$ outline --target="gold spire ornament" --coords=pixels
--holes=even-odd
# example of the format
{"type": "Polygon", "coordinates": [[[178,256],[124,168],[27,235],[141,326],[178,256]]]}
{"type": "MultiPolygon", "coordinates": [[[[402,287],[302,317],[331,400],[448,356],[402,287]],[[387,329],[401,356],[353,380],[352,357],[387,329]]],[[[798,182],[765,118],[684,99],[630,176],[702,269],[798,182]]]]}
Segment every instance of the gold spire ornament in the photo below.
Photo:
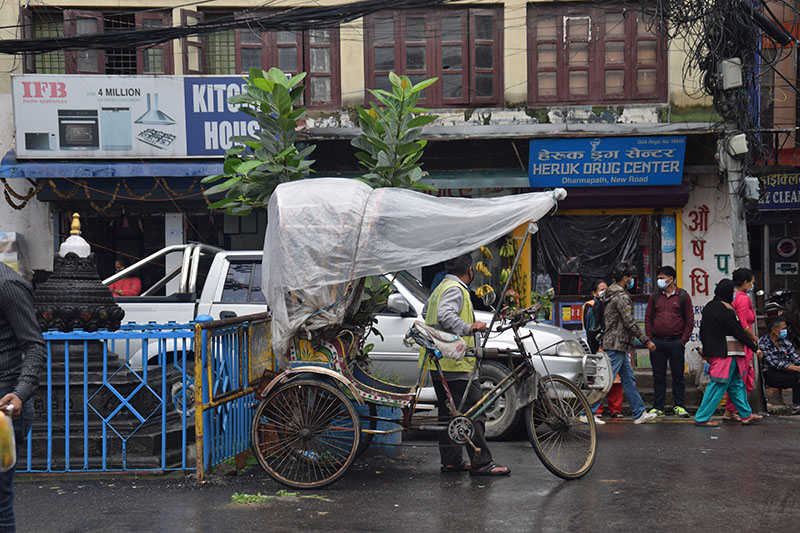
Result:
{"type": "Polygon", "coordinates": [[[77,212],[74,212],[71,224],[71,228],[70,235],[81,235],[81,231],[80,216],[77,212]]]}

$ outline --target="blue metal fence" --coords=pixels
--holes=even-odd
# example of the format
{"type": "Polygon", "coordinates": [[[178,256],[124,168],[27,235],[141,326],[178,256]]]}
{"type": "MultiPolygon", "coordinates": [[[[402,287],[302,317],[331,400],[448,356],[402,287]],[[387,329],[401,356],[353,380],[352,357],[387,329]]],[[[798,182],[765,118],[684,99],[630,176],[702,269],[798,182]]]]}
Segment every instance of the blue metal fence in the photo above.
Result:
{"type": "Polygon", "coordinates": [[[102,331],[88,333],[80,330],[67,333],[51,331],[44,334],[47,345],[47,369],[34,400],[36,416],[32,430],[21,447],[17,470],[24,472],[56,472],[134,470],[170,470],[194,468],[193,459],[187,454],[194,439],[193,413],[194,324],[169,324],[163,325],[149,324],[145,325],[129,324],[114,332],[102,331]]]}
{"type": "Polygon", "coordinates": [[[44,332],[48,355],[46,371],[34,398],[36,417],[31,431],[20,445],[17,472],[159,471],[197,469],[201,481],[208,468],[249,449],[254,387],[265,369],[275,371],[275,362],[269,346],[269,316],[265,313],[241,318],[185,324],[127,324],[115,332],[103,331],[44,332]],[[192,453],[196,442],[198,461],[192,453]]]}
{"type": "Polygon", "coordinates": [[[255,386],[265,370],[276,371],[276,363],[269,345],[269,313],[196,324],[195,344],[202,347],[196,360],[197,390],[196,417],[197,475],[199,481],[203,481],[206,472],[213,466],[249,449],[255,386]]]}

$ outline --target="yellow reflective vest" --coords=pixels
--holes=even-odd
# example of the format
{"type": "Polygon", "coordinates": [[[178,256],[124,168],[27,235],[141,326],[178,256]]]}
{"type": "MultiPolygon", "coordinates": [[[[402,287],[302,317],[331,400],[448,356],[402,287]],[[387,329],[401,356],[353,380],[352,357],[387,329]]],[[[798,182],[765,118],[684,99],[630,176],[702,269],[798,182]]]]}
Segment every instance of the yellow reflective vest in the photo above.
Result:
{"type": "MultiPolygon", "coordinates": [[[[459,312],[459,316],[464,322],[471,324],[475,321],[473,308],[468,290],[458,281],[444,279],[435,289],[429,298],[427,306],[426,325],[438,326],[438,308],[444,292],[452,287],[456,287],[462,291],[462,306],[459,312]]],[[[476,360],[474,356],[465,356],[459,361],[447,358],[438,360],[443,371],[452,372],[470,372],[475,368],[476,360]]],[[[476,346],[472,335],[462,337],[466,343],[468,348],[476,346]]],[[[421,348],[418,365],[422,367],[425,357],[425,348],[421,348]]],[[[431,359],[427,364],[427,370],[435,370],[436,366],[431,359]]]]}

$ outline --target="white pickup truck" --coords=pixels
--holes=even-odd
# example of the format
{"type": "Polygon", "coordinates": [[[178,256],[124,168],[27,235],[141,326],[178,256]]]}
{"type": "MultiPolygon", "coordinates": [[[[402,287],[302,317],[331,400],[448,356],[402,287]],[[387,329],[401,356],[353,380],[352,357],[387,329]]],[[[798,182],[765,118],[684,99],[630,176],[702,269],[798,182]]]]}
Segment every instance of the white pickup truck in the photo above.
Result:
{"type": "MultiPolygon", "coordinates": [[[[103,281],[106,285],[135,274],[137,270],[154,262],[161,262],[168,254],[180,254],[181,260],[179,265],[151,287],[145,288],[139,297],[117,297],[117,302],[125,311],[124,322],[187,323],[202,315],[210,315],[214,320],[265,312],[266,302],[261,287],[262,251],[227,251],[201,244],[187,244],[167,247],[103,281]],[[164,292],[177,281],[177,291],[170,294],[164,292]]],[[[419,319],[430,291],[408,272],[383,277],[392,281],[393,290],[386,308],[379,312],[377,328],[384,337],[372,337],[367,341],[375,345],[369,356],[378,374],[403,385],[413,385],[417,377],[417,351],[403,345],[402,339],[415,320],[419,319]]],[[[592,402],[604,397],[612,383],[608,358],[603,354],[591,354],[585,342],[568,330],[544,324],[532,323],[528,326],[544,358],[534,357],[534,364],[539,372],[561,375],[575,383],[592,402]]],[[[487,436],[500,439],[513,431],[519,419],[517,410],[506,406],[516,406],[515,390],[511,389],[487,414],[487,436]]],[[[481,384],[488,389],[507,374],[505,359],[496,361],[488,359],[482,365],[481,384]]],[[[508,335],[492,335],[488,347],[509,348],[515,345],[508,335]]],[[[436,398],[431,386],[421,393],[422,402],[434,403],[436,398]]],[[[488,322],[491,316],[487,313],[476,313],[476,318],[488,322]]],[[[530,346],[531,353],[535,353],[537,348],[530,346]]]]}

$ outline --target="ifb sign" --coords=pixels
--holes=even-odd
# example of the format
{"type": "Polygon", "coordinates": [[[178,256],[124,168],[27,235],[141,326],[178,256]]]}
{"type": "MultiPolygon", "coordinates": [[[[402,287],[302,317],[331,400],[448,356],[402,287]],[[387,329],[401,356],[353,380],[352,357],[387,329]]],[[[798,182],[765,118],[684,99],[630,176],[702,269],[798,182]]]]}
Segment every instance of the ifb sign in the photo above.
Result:
{"type": "Polygon", "coordinates": [[[656,137],[617,137],[531,140],[529,156],[529,179],[531,187],[564,187],[654,185],[676,185],[681,183],[686,143],[686,136],[660,136],[656,137]]]}

